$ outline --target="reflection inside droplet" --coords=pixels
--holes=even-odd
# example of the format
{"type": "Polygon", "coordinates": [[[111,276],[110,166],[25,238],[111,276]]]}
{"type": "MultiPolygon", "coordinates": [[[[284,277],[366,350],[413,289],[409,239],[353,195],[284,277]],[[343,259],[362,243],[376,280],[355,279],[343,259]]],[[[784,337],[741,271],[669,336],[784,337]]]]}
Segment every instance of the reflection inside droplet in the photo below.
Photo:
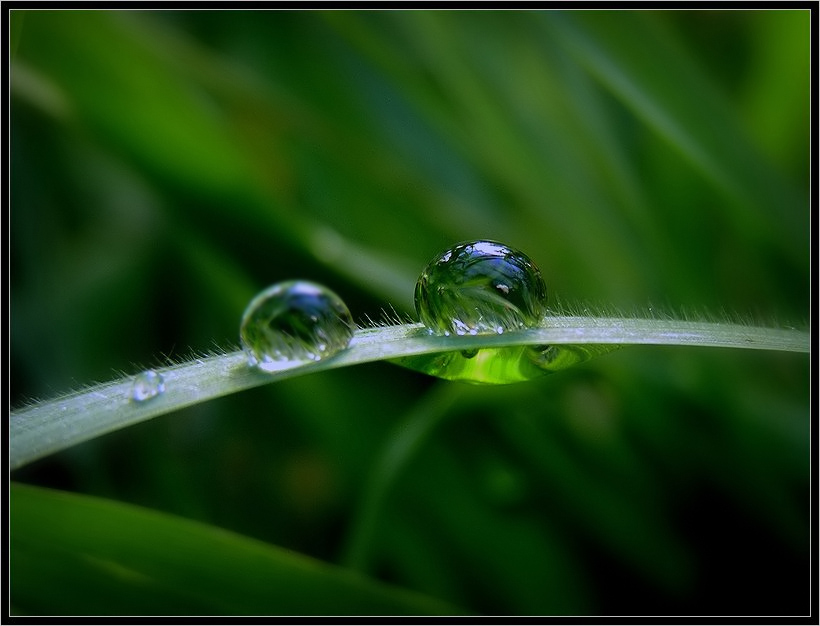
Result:
{"type": "Polygon", "coordinates": [[[463,335],[494,334],[523,329],[541,323],[546,314],[546,287],[539,269],[524,253],[497,242],[486,240],[478,240],[459,244],[435,257],[422,272],[415,289],[415,305],[420,321],[434,333],[463,335]]]}
{"type": "Polygon", "coordinates": [[[294,361],[301,362],[318,361],[331,356],[346,348],[353,336],[355,329],[349,310],[339,296],[324,286],[304,280],[295,280],[276,284],[264,290],[253,299],[245,310],[240,327],[240,341],[251,365],[265,371],[272,372],[288,366],[294,361]]]}

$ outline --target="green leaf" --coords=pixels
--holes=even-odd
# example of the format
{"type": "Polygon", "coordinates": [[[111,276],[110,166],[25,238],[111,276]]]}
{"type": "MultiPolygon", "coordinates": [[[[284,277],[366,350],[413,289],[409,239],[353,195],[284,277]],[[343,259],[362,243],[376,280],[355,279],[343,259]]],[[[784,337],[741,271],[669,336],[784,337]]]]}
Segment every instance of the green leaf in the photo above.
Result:
{"type": "Polygon", "coordinates": [[[352,572],[213,527],[121,503],[13,483],[11,491],[11,536],[12,602],[21,612],[38,614],[127,615],[356,615],[457,614],[456,608],[438,600],[373,581],[352,572]]]}

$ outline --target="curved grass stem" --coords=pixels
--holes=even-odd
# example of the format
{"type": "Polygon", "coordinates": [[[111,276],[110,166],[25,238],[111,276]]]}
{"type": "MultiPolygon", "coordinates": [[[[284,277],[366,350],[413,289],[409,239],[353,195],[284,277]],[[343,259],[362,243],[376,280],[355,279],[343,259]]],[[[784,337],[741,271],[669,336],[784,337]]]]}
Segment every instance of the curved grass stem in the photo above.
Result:
{"type": "Polygon", "coordinates": [[[405,468],[422,447],[457,400],[462,386],[452,385],[442,382],[410,409],[395,426],[386,440],[370,472],[355,510],[350,529],[343,547],[341,562],[349,568],[365,573],[370,571],[372,550],[380,516],[386,501],[405,468]]]}
{"type": "Polygon", "coordinates": [[[421,324],[407,324],[358,330],[347,349],[330,358],[315,363],[285,362],[277,372],[263,373],[248,366],[244,354],[238,351],[156,369],[165,378],[165,392],[149,400],[137,403],[131,399],[132,378],[128,377],[97,385],[47,401],[37,403],[10,413],[9,454],[10,469],[16,469],[30,462],[95,437],[198,403],[285,378],[362,363],[430,353],[521,345],[634,344],[679,345],[756,349],[801,352],[809,352],[809,332],[800,330],[753,327],[735,324],[665,320],[559,316],[548,318],[542,326],[500,335],[454,336],[431,336],[421,324]]]}

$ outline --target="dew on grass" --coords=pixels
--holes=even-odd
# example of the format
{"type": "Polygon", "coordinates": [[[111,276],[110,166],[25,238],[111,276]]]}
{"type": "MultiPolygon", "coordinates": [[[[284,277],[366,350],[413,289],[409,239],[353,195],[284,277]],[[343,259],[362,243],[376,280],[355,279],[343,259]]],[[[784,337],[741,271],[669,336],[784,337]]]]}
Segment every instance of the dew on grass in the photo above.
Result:
{"type": "Polygon", "coordinates": [[[164,377],[159,373],[153,370],[145,370],[135,376],[132,388],[131,395],[132,401],[141,402],[151,399],[161,394],[165,391],[165,384],[164,377]]]}
{"type": "Polygon", "coordinates": [[[314,362],[333,356],[347,347],[354,334],[355,326],[348,308],[339,296],[324,286],[304,280],[293,280],[272,285],[257,295],[246,308],[240,326],[240,342],[250,364],[263,371],[273,372],[288,366],[294,362],[314,362]]]}
{"type": "MultiPolygon", "coordinates": [[[[547,323],[546,286],[539,270],[530,258],[522,252],[496,241],[479,240],[458,244],[436,256],[423,271],[416,285],[415,304],[419,318],[431,334],[451,336],[492,335],[521,331],[547,323]]],[[[481,384],[505,384],[531,380],[568,367],[613,349],[609,346],[578,346],[518,345],[495,348],[474,348],[396,358],[393,362],[408,368],[441,378],[481,384]]]]}
{"type": "Polygon", "coordinates": [[[458,335],[500,334],[539,325],[546,315],[546,286],[538,268],[527,255],[506,245],[491,240],[478,240],[458,244],[435,257],[426,267],[417,282],[415,292],[415,305],[420,321],[435,334],[458,335]]]}

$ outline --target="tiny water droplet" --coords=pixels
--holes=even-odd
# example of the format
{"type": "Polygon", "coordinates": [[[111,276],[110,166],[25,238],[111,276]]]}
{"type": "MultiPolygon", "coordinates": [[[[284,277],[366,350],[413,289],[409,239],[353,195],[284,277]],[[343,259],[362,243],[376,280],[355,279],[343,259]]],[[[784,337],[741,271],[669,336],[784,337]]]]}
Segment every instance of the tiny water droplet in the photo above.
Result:
{"type": "Polygon", "coordinates": [[[478,240],[458,244],[434,258],[423,271],[417,283],[415,293],[415,306],[421,322],[436,334],[454,333],[458,335],[495,334],[522,329],[539,324],[546,315],[546,287],[539,269],[524,253],[497,242],[488,240],[478,240]]]}
{"type": "Polygon", "coordinates": [[[250,303],[244,312],[240,327],[240,341],[251,365],[264,371],[273,372],[294,361],[310,362],[327,358],[346,348],[354,334],[355,326],[348,308],[339,296],[324,286],[304,280],[293,280],[272,285],[257,295],[250,303]]]}
{"type": "Polygon", "coordinates": [[[142,402],[155,397],[159,395],[165,391],[165,385],[164,376],[153,370],[147,370],[140,373],[135,376],[131,394],[131,398],[135,401],[142,402]]]}

